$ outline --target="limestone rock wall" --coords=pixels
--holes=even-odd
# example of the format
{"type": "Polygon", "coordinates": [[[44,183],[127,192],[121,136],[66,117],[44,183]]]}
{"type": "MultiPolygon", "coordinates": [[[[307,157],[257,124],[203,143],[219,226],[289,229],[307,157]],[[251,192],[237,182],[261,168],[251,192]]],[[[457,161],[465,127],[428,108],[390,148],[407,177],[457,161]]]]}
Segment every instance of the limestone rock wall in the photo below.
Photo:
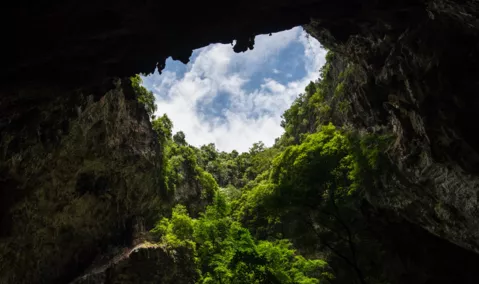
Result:
{"type": "Polygon", "coordinates": [[[126,80],[118,80],[104,85],[104,89],[63,92],[52,89],[21,91],[15,94],[2,94],[5,98],[14,96],[15,100],[10,100],[11,108],[3,113],[0,138],[0,223],[0,283],[66,283],[79,275],[100,255],[107,254],[119,247],[131,246],[136,231],[153,223],[161,207],[160,189],[157,184],[157,141],[143,106],[137,102],[126,80]],[[23,111],[13,107],[22,103],[23,111]]]}
{"type": "Polygon", "coordinates": [[[349,83],[344,99],[351,105],[350,111],[342,117],[335,117],[336,121],[370,132],[383,131],[395,134],[396,140],[387,153],[392,167],[391,171],[383,177],[381,189],[368,191],[368,201],[379,208],[395,211],[400,216],[438,236],[472,251],[479,252],[479,225],[477,217],[479,212],[479,135],[479,124],[475,123],[479,107],[478,95],[479,79],[479,14],[477,1],[453,1],[431,0],[427,1],[395,1],[379,4],[373,2],[366,13],[359,13],[343,19],[316,19],[307,27],[308,31],[337,54],[336,72],[344,71],[348,65],[354,65],[356,79],[349,83]]]}
{"type": "Polygon", "coordinates": [[[162,283],[163,284],[193,284],[198,278],[197,268],[194,259],[194,254],[192,250],[185,247],[171,248],[150,244],[146,242],[131,249],[126,250],[111,261],[104,264],[96,264],[83,275],[71,283],[74,284],[133,284],[137,283],[152,284],[162,283]]]}

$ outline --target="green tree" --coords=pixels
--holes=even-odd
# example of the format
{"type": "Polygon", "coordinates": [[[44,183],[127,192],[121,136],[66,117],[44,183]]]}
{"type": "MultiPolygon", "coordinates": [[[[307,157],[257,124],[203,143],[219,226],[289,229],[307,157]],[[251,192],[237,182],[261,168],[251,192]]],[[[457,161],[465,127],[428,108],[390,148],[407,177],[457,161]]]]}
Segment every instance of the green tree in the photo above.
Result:
{"type": "Polygon", "coordinates": [[[183,145],[181,146],[187,145],[184,132],[180,131],[173,136],[173,141],[179,145],[183,145]]]}
{"type": "Polygon", "coordinates": [[[152,125],[153,129],[158,135],[159,141],[162,145],[167,143],[167,141],[171,140],[172,136],[172,132],[173,124],[172,122],[166,114],[164,114],[164,115],[160,117],[153,120],[152,125]]]}
{"type": "Polygon", "coordinates": [[[292,239],[296,247],[310,253],[317,251],[329,252],[330,256],[329,260],[336,265],[336,269],[347,271],[341,275],[354,276],[350,279],[342,280],[354,283],[366,283],[370,277],[383,277],[368,264],[370,259],[379,258],[381,253],[380,248],[376,243],[369,241],[364,219],[360,210],[363,189],[371,167],[378,159],[376,148],[361,147],[367,149],[366,153],[357,147],[358,140],[353,140],[343,132],[330,125],[321,127],[319,132],[310,135],[300,144],[285,148],[273,161],[269,176],[266,176],[242,196],[239,202],[240,206],[238,216],[257,237],[263,239],[279,236],[292,239]]]}
{"type": "Polygon", "coordinates": [[[185,206],[181,205],[177,205],[173,210],[171,219],[164,218],[156,224],[155,228],[151,230],[152,235],[158,239],[162,243],[168,244],[173,247],[184,246],[195,247],[192,241],[192,237],[194,232],[194,220],[190,218],[187,211],[185,206]]]}
{"type": "Polygon", "coordinates": [[[153,115],[157,109],[157,105],[155,103],[155,98],[153,92],[149,91],[144,87],[142,85],[142,80],[139,74],[134,76],[130,78],[131,85],[137,97],[137,100],[144,105],[147,112],[149,116],[153,116],[153,115]]]}

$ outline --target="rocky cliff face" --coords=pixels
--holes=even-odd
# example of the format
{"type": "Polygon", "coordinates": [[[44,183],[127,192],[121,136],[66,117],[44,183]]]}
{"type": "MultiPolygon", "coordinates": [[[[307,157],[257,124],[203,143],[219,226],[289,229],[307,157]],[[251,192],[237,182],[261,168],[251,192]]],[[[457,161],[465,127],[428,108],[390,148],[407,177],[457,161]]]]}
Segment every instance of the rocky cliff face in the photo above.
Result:
{"type": "Polygon", "coordinates": [[[478,248],[478,161],[479,145],[476,137],[477,125],[473,122],[478,108],[477,99],[479,51],[477,11],[477,1],[425,1],[421,3],[403,3],[386,4],[372,8],[377,17],[375,22],[353,16],[342,22],[321,19],[315,20],[307,27],[310,33],[335,51],[329,76],[335,87],[342,85],[329,99],[333,107],[345,102],[348,107],[330,114],[325,120],[332,120],[338,125],[350,125],[362,131],[382,133],[393,133],[396,138],[386,154],[390,167],[383,175],[378,188],[370,188],[366,197],[369,204],[365,210],[372,230],[388,250],[387,260],[393,265],[384,264],[389,278],[397,283],[473,283],[477,281],[476,269],[478,248]],[[463,259],[460,265],[451,264],[450,259],[463,259]]]}
{"type": "Polygon", "coordinates": [[[348,24],[321,19],[314,21],[308,28],[310,32],[338,53],[343,61],[337,59],[339,72],[346,70],[346,61],[355,66],[355,78],[350,82],[346,97],[353,107],[349,112],[347,121],[358,128],[372,131],[384,128],[394,133],[397,139],[388,154],[396,172],[384,178],[382,191],[370,192],[369,201],[376,206],[393,210],[408,220],[426,229],[432,233],[473,251],[479,252],[479,230],[477,216],[479,212],[478,195],[479,144],[475,134],[479,129],[477,124],[473,123],[478,107],[477,95],[479,68],[479,27],[477,1],[425,1],[421,3],[409,3],[398,2],[370,7],[378,17],[374,23],[358,15],[348,19],[348,24]]]}
{"type": "Polygon", "coordinates": [[[154,284],[158,283],[171,284],[188,284],[195,283],[198,277],[197,268],[194,260],[194,255],[192,251],[184,247],[173,249],[147,243],[143,243],[130,249],[125,250],[114,258],[104,264],[94,263],[91,269],[71,283],[74,284],[133,284],[137,283],[154,284]]]}
{"type": "Polygon", "coordinates": [[[155,183],[157,175],[157,142],[144,108],[137,102],[127,81],[116,80],[103,85],[104,89],[64,92],[53,89],[41,89],[2,94],[2,107],[7,104],[2,113],[0,148],[0,208],[1,213],[0,254],[0,283],[67,283],[85,271],[94,260],[120,248],[132,246],[134,234],[152,222],[161,207],[159,188],[155,183]]]}

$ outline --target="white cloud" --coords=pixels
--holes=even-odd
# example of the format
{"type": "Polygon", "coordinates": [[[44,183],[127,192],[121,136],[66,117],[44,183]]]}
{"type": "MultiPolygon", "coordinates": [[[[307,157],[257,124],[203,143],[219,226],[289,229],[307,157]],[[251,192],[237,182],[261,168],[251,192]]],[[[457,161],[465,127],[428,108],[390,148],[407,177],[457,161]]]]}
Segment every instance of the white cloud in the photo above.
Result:
{"type": "MultiPolygon", "coordinates": [[[[262,141],[269,146],[274,143],[274,139],[282,134],[283,130],[280,126],[281,114],[288,108],[299,93],[303,92],[306,85],[319,77],[319,69],[324,64],[326,51],[322,49],[317,41],[311,38],[307,38],[305,32],[299,27],[284,32],[268,35],[256,36],[254,50],[238,54],[234,53],[231,45],[214,44],[200,50],[196,58],[188,64],[186,73],[182,77],[166,69],[161,76],[156,73],[148,76],[145,85],[156,94],[158,109],[157,115],[167,114],[173,122],[175,131],[183,131],[189,143],[198,146],[214,142],[219,150],[228,151],[234,150],[247,151],[254,142],[262,141]],[[281,83],[271,78],[262,78],[263,83],[254,90],[245,87],[259,71],[264,71],[264,64],[273,60],[305,61],[306,76],[295,81],[281,83]],[[221,113],[222,117],[215,117],[208,114],[212,109],[202,109],[198,113],[198,103],[212,107],[213,102],[219,93],[228,94],[229,104],[221,113]],[[278,58],[279,53],[291,44],[299,41],[304,47],[304,54],[297,54],[297,58],[278,58]]],[[[273,74],[282,73],[277,70],[265,70],[273,74]]]]}

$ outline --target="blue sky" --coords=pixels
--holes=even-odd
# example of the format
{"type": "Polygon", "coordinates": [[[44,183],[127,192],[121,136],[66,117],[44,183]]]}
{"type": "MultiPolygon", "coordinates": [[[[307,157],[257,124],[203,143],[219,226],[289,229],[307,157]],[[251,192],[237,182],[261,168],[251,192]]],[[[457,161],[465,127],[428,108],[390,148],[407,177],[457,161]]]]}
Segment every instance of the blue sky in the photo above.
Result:
{"type": "Polygon", "coordinates": [[[263,141],[267,146],[271,146],[276,138],[282,134],[283,130],[280,126],[282,113],[289,107],[298,94],[303,92],[306,85],[319,77],[319,70],[324,63],[326,52],[314,38],[308,37],[301,27],[269,35],[256,36],[254,49],[243,53],[234,53],[231,44],[213,44],[194,51],[187,65],[169,58],[161,75],[156,72],[143,78],[144,87],[154,92],[158,108],[157,115],[167,114],[173,122],[175,131],[184,131],[188,143],[197,146],[214,142],[218,149],[224,151],[236,150],[240,152],[247,151],[254,142],[263,141]]]}

